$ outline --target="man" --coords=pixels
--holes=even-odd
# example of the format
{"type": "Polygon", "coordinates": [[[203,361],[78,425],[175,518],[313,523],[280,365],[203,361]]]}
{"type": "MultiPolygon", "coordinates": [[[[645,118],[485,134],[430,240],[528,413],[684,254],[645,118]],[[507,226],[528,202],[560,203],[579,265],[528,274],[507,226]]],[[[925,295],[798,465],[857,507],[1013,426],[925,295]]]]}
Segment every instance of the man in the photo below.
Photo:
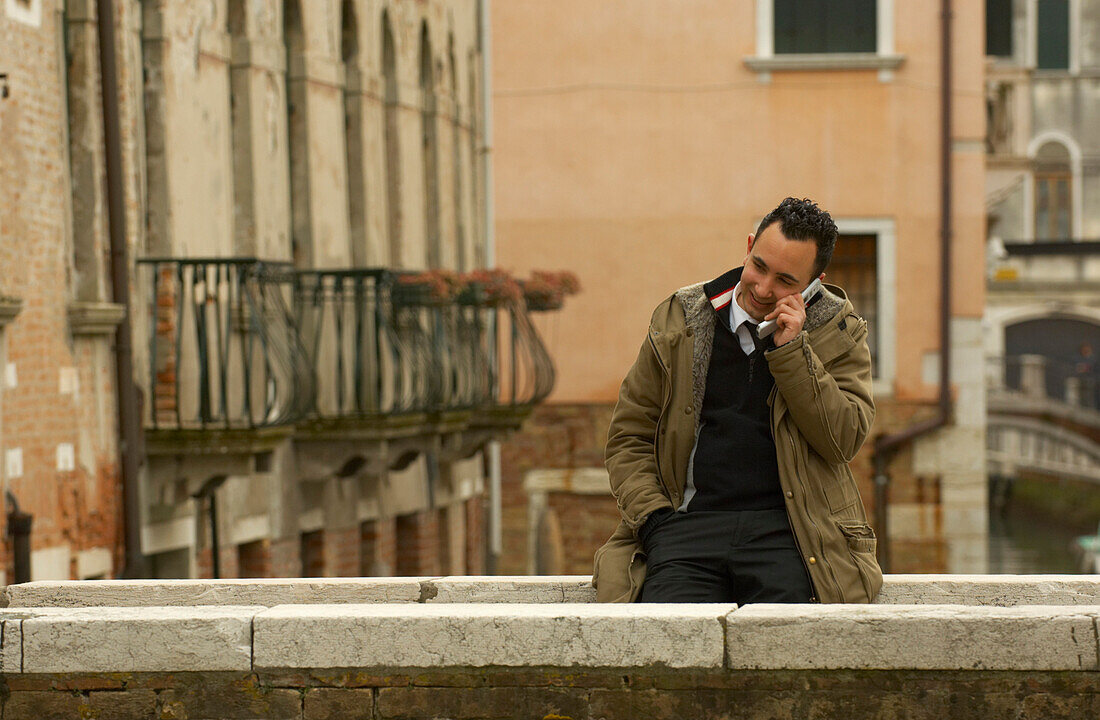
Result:
{"type": "Polygon", "coordinates": [[[830,215],[811,201],[787,198],[749,236],[745,264],[710,282],[682,288],[657,307],[637,359],[622,384],[606,445],[606,464],[623,521],[596,555],[593,577],[598,600],[625,602],[870,602],[881,586],[882,576],[875,557],[875,539],[848,464],[869,434],[874,415],[867,329],[840,288],[828,286],[807,304],[800,293],[826,270],[838,233],[830,215]],[[778,327],[770,339],[758,339],[755,324],[774,319],[778,327]]]}

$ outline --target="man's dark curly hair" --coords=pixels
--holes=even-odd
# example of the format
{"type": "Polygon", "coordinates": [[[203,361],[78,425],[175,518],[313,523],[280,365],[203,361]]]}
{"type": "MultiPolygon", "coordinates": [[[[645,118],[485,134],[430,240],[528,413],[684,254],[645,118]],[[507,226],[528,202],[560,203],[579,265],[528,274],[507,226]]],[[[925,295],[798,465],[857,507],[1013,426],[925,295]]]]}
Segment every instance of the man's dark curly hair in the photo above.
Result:
{"type": "Polygon", "coordinates": [[[776,222],[780,222],[780,229],[784,236],[793,240],[815,240],[817,248],[814,273],[814,277],[820,275],[830,262],[838,236],[838,228],[829,214],[808,198],[801,199],[787,197],[761,221],[756,234],[757,238],[769,226],[776,222]]]}

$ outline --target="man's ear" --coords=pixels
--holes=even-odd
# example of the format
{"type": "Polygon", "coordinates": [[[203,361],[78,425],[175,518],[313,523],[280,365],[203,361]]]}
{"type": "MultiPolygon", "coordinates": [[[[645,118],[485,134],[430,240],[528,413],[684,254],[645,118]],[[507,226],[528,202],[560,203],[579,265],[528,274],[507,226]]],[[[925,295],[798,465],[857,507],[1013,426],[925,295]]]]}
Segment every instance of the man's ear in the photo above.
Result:
{"type": "Polygon", "coordinates": [[[749,233],[747,241],[747,253],[751,252],[755,238],[755,236],[753,233],[749,233]]]}
{"type": "Polygon", "coordinates": [[[824,281],[825,277],[826,277],[826,273],[822,272],[818,277],[819,280],[824,281]]]}

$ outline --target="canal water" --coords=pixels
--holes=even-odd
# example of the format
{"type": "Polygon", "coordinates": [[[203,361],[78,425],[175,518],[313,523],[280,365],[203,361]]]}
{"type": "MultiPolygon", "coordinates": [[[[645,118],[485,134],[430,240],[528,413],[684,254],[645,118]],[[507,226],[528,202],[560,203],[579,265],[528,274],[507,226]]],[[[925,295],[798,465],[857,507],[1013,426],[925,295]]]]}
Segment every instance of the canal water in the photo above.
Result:
{"type": "Polygon", "coordinates": [[[989,573],[1036,574],[1060,574],[1081,572],[1078,556],[1073,550],[1074,540],[1082,533],[1044,521],[1017,509],[1013,509],[1011,505],[1004,514],[994,511],[990,512],[989,573]]]}

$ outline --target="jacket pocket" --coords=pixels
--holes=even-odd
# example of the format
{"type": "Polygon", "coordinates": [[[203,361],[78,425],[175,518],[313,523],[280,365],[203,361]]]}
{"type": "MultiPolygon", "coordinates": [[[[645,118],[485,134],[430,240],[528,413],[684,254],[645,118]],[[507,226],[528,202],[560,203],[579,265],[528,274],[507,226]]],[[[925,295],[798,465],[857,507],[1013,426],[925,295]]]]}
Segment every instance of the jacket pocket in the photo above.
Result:
{"type": "Polygon", "coordinates": [[[640,587],[645,575],[645,555],[639,549],[632,530],[624,523],[620,525],[605,544],[597,550],[594,557],[593,584],[597,592],[597,602],[632,602],[640,592],[640,587]]]}
{"type": "Polygon", "coordinates": [[[872,602],[882,584],[882,574],[876,558],[877,540],[873,530],[867,523],[859,521],[837,521],[837,526],[847,542],[849,552],[858,572],[867,596],[867,602],[872,602]]]}

